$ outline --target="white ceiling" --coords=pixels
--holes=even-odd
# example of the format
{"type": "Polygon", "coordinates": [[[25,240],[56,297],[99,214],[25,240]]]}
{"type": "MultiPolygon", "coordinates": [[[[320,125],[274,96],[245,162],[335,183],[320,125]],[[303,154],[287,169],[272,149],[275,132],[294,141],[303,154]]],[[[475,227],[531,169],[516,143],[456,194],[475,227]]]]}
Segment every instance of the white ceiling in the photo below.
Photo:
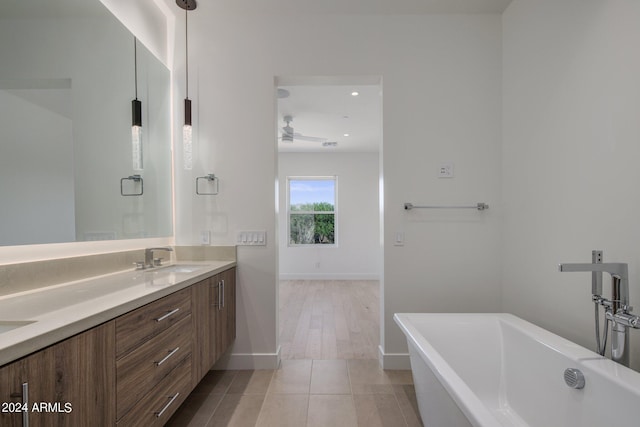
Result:
{"type": "Polygon", "coordinates": [[[337,142],[337,147],[323,147],[322,141],[308,141],[296,138],[291,142],[284,142],[279,137],[278,148],[280,152],[303,152],[326,151],[355,152],[379,152],[382,135],[382,94],[380,84],[299,84],[297,85],[280,85],[279,88],[286,90],[289,94],[287,98],[278,98],[278,137],[282,135],[282,127],[286,125],[283,118],[289,114],[293,119],[289,126],[293,128],[295,133],[308,137],[320,138],[329,142],[337,142]],[[353,96],[351,92],[358,92],[358,96],[353,96]]]}
{"type": "Polygon", "coordinates": [[[502,13],[513,0],[324,0],[320,1],[315,0],[216,0],[207,5],[218,13],[284,14],[305,14],[309,13],[320,14],[423,14],[446,13],[469,13],[473,14],[484,13],[502,13]]]}
{"type": "Polygon", "coordinates": [[[38,18],[70,18],[81,17],[104,16],[110,15],[107,8],[99,1],[77,0],[0,0],[0,19],[9,18],[27,18],[31,19],[38,18]]]}

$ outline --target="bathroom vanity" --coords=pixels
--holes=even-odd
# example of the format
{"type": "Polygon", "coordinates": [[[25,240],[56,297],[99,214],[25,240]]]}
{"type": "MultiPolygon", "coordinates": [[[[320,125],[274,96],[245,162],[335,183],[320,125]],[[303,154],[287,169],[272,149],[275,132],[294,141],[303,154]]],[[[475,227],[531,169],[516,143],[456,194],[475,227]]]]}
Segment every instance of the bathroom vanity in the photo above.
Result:
{"type": "Polygon", "coordinates": [[[13,329],[0,333],[0,405],[0,426],[72,426],[87,425],[150,426],[163,425],[235,339],[235,261],[221,262],[178,264],[146,272],[123,272],[0,300],[0,308],[4,309],[2,325],[13,329]],[[37,318],[33,316],[24,321],[11,320],[13,314],[38,309],[38,303],[49,299],[51,310],[37,318]],[[83,302],[76,302],[72,297],[77,294],[88,296],[83,302]],[[14,306],[25,303],[22,311],[14,306]]]}

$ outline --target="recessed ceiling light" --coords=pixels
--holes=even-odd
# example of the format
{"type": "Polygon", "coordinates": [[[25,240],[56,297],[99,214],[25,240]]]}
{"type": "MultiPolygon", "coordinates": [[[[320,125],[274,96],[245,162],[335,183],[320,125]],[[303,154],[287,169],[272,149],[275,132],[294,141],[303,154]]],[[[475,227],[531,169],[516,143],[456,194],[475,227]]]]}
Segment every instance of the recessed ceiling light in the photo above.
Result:
{"type": "Polygon", "coordinates": [[[344,133],[344,135],[342,136],[348,137],[351,135],[348,133],[344,133]]]}
{"type": "Polygon", "coordinates": [[[350,94],[353,96],[358,96],[359,94],[359,92],[355,91],[354,91],[350,94]]]}

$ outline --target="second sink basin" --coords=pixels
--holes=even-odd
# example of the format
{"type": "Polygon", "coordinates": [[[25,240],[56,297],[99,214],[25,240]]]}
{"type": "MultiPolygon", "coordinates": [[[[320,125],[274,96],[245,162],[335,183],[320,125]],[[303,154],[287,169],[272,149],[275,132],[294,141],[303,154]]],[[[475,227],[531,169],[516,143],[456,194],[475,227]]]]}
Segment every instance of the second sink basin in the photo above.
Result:
{"type": "Polygon", "coordinates": [[[4,321],[0,320],[0,334],[29,324],[34,323],[34,321],[4,321]]]}
{"type": "Polygon", "coordinates": [[[165,267],[158,267],[157,270],[151,270],[159,273],[190,273],[194,272],[203,268],[205,266],[197,265],[173,265],[165,267]]]}

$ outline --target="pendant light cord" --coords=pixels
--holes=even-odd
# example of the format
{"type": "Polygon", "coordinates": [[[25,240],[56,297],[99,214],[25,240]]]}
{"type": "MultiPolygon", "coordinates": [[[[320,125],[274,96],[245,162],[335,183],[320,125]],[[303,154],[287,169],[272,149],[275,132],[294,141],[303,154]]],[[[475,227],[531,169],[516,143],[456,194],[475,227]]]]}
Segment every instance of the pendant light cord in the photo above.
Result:
{"type": "Polygon", "coordinates": [[[188,75],[189,77],[188,68],[188,18],[187,20],[188,14],[188,7],[189,6],[185,7],[185,57],[186,79],[186,99],[188,99],[188,75]]]}
{"type": "Polygon", "coordinates": [[[134,72],[135,92],[135,98],[137,101],[138,97],[138,89],[137,68],[137,39],[138,38],[134,37],[134,72]]]}

